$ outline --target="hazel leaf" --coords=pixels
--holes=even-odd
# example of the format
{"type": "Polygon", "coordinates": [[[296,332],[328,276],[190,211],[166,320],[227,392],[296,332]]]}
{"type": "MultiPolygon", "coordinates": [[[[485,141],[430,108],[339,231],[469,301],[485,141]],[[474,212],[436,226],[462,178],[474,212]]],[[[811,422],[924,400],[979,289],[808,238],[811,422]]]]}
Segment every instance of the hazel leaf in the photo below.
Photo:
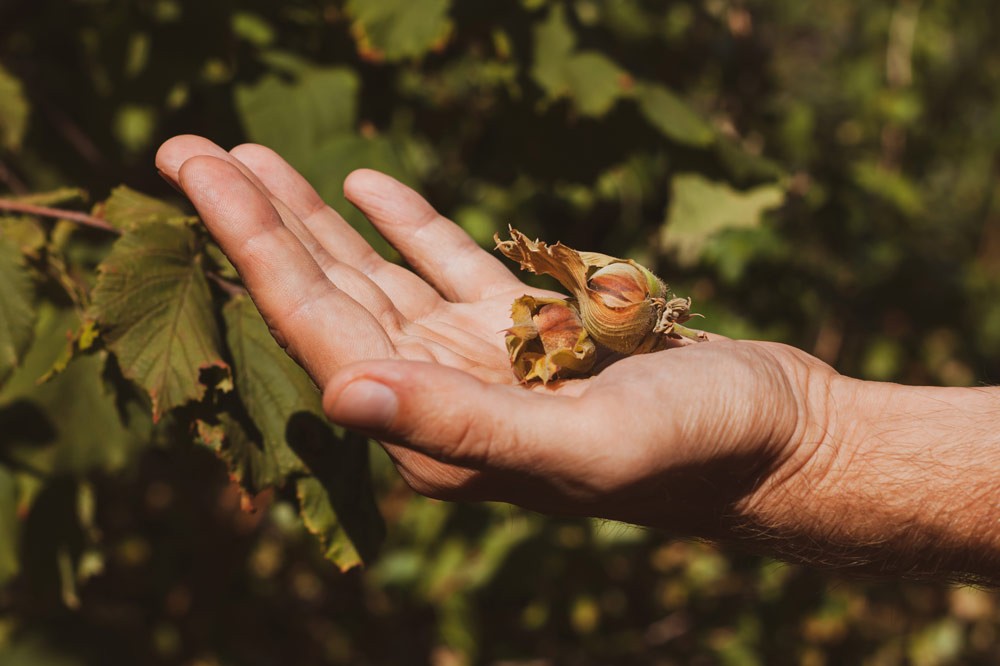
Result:
{"type": "Polygon", "coordinates": [[[154,222],[125,233],[115,244],[110,254],[100,265],[90,313],[104,331],[103,338],[116,355],[124,375],[144,388],[151,397],[154,421],[171,408],[203,396],[206,388],[200,381],[201,370],[210,366],[225,366],[220,350],[220,338],[207,279],[203,269],[200,242],[192,229],[163,222],[154,222]]]}
{"type": "Polygon", "coordinates": [[[36,314],[32,302],[34,294],[34,287],[26,270],[20,252],[3,238],[0,238],[0,320],[3,324],[0,328],[0,383],[19,365],[32,339],[34,322],[36,314]]]}
{"type": "Polygon", "coordinates": [[[276,343],[264,321],[249,298],[242,296],[231,299],[223,308],[227,342],[233,356],[235,388],[258,432],[259,445],[233,427],[227,428],[233,447],[229,461],[239,479],[254,493],[268,486],[280,485],[288,475],[307,472],[305,466],[289,445],[287,439],[287,422],[300,409],[321,413],[319,393],[306,373],[276,343]]]}
{"type": "Polygon", "coordinates": [[[661,232],[661,239],[665,247],[676,251],[677,261],[684,265],[690,265],[697,262],[710,239],[717,234],[730,229],[752,228],[760,225],[766,212],[782,205],[785,199],[785,191],[780,185],[772,184],[761,185],[744,192],[736,190],[724,183],[713,182],[695,174],[681,174],[674,177],[672,185],[672,198],[667,214],[667,221],[661,232]]]}
{"type": "Polygon", "coordinates": [[[12,151],[19,151],[27,130],[30,113],[30,106],[24,92],[21,82],[5,69],[0,66],[0,147],[12,151]]]}
{"type": "Polygon", "coordinates": [[[424,0],[418,3],[407,0],[348,0],[345,10],[352,20],[351,31],[357,42],[359,54],[364,59],[375,62],[396,62],[425,55],[429,51],[439,49],[447,42],[452,30],[452,24],[449,14],[452,0],[424,0]]]}
{"type": "Polygon", "coordinates": [[[0,391],[0,430],[3,434],[5,461],[14,467],[33,471],[40,478],[83,475],[93,472],[109,473],[122,469],[149,443],[152,426],[147,404],[136,399],[136,392],[130,387],[119,385],[110,371],[107,351],[81,355],[69,362],[64,371],[43,384],[38,381],[67,346],[67,335],[80,326],[80,314],[73,307],[59,307],[44,301],[39,306],[33,342],[21,365],[0,391]]]}
{"type": "Polygon", "coordinates": [[[232,475],[253,493],[271,485],[295,491],[303,523],[320,539],[325,556],[343,570],[372,559],[383,536],[383,524],[375,505],[368,467],[366,440],[349,433],[341,437],[323,415],[320,393],[304,370],[293,361],[275,341],[263,319],[249,298],[241,295],[229,301],[223,308],[228,344],[233,356],[236,393],[246,410],[246,424],[234,418],[220,418],[221,431],[202,425],[202,440],[214,449],[229,464],[232,475]]]}
{"type": "Polygon", "coordinates": [[[669,139],[681,144],[697,147],[708,146],[715,138],[715,134],[710,124],[694,111],[682,100],[672,92],[659,84],[641,83],[636,86],[635,97],[641,112],[648,122],[669,139]]]}
{"type": "Polygon", "coordinates": [[[547,19],[534,28],[533,40],[535,57],[531,70],[532,78],[546,94],[547,100],[552,101],[562,98],[569,98],[578,112],[584,116],[599,117],[610,111],[621,97],[625,96],[631,80],[626,72],[599,51],[575,50],[576,38],[567,20],[564,8],[560,5],[554,5],[550,11],[547,19]]]}
{"type": "Polygon", "coordinates": [[[187,224],[197,219],[172,205],[123,185],[114,189],[107,200],[95,207],[94,213],[117,228],[126,230],[153,223],[187,224]]]}
{"type": "Polygon", "coordinates": [[[17,512],[18,504],[16,481],[14,474],[4,466],[0,465],[0,585],[6,584],[12,577],[18,573],[20,567],[19,556],[19,547],[21,527],[17,512]]]}

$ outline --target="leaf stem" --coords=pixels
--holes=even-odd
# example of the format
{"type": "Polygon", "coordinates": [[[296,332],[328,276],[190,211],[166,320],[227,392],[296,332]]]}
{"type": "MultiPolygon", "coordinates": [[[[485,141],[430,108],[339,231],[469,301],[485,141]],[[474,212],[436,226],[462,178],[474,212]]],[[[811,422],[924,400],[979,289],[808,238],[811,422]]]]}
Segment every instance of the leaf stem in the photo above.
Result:
{"type": "Polygon", "coordinates": [[[214,272],[206,271],[205,274],[208,278],[215,282],[220,288],[231,296],[240,296],[245,295],[248,293],[242,285],[235,283],[214,272]]]}
{"type": "Polygon", "coordinates": [[[102,219],[85,213],[36,205],[0,198],[0,210],[10,211],[43,217],[65,219],[116,234],[121,234],[121,231],[102,219]]]}

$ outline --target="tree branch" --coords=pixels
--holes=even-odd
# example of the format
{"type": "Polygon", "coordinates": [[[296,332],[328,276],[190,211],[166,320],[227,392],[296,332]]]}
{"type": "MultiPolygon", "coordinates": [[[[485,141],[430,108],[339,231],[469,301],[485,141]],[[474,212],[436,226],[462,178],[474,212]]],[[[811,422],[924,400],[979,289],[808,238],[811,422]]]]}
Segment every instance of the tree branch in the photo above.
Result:
{"type": "MultiPolygon", "coordinates": [[[[41,206],[0,198],[0,211],[10,211],[32,215],[73,221],[83,225],[120,235],[122,231],[100,218],[81,212],[41,206]]],[[[231,296],[245,295],[248,291],[241,285],[233,282],[211,271],[206,271],[207,277],[212,280],[231,296]]]]}

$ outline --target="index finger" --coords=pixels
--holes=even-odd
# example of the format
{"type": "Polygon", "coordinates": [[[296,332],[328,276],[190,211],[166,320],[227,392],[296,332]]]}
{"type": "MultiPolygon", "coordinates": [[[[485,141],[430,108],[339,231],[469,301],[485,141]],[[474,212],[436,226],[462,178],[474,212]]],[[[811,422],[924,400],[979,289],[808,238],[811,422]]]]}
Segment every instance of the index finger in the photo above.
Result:
{"type": "Polygon", "coordinates": [[[251,170],[271,194],[286,204],[326,251],[334,258],[357,269],[379,286],[408,319],[418,319],[440,305],[440,294],[426,282],[410,271],[381,257],[360,234],[331,207],[325,203],[310,183],[279,155],[269,148],[254,144],[243,144],[231,149],[230,154],[251,170]]]}
{"type": "Polygon", "coordinates": [[[358,360],[395,357],[395,350],[385,330],[367,310],[334,285],[292,231],[287,228],[263,192],[252,184],[232,163],[213,157],[199,156],[187,160],[179,170],[179,183],[212,234],[239,272],[255,303],[280,344],[304,367],[318,385],[323,386],[339,366],[358,360]]]}

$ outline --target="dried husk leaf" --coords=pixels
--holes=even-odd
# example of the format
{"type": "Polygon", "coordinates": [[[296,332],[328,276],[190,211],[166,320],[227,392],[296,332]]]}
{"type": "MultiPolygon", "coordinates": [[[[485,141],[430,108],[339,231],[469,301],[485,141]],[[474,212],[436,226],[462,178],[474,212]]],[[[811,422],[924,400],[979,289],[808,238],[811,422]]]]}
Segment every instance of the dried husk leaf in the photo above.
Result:
{"type": "Polygon", "coordinates": [[[704,333],[690,331],[678,325],[691,318],[689,299],[672,298],[666,285],[650,271],[634,261],[591,252],[579,252],[559,243],[552,245],[537,240],[533,241],[515,229],[510,228],[511,241],[502,241],[496,236],[497,249],[529,271],[553,276],[572,293],[577,303],[584,328],[591,338],[609,349],[622,354],[646,353],[672,346],[671,340],[683,336],[704,339],[704,333]]]}
{"type": "MultiPolygon", "coordinates": [[[[501,241],[497,233],[494,237],[498,250],[510,259],[519,262],[522,269],[541,275],[551,275],[577,297],[586,290],[588,267],[583,258],[582,254],[558,242],[551,246],[541,241],[533,241],[516,229],[510,228],[511,241],[501,241]]],[[[613,257],[591,253],[585,253],[588,258],[595,266],[602,267],[614,261],[613,257]]]]}
{"type": "Polygon", "coordinates": [[[561,299],[526,296],[516,299],[512,307],[513,326],[507,330],[506,343],[510,358],[512,369],[519,380],[527,382],[537,378],[546,384],[557,376],[563,378],[586,374],[594,365],[596,346],[587,334],[575,302],[561,299]]]}

